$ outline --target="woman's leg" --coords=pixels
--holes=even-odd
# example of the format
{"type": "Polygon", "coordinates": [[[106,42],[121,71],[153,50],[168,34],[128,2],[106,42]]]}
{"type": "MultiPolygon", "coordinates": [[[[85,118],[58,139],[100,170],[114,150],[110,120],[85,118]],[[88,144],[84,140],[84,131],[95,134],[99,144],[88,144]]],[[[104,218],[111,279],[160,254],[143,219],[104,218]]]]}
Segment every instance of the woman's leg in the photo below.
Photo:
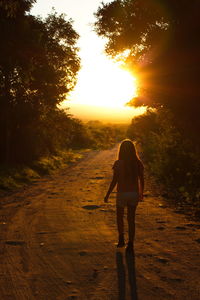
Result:
{"type": "Polygon", "coordinates": [[[123,219],[124,215],[124,207],[117,206],[117,225],[119,236],[119,237],[123,237],[124,235],[124,223],[123,219]]]}
{"type": "Polygon", "coordinates": [[[135,234],[135,220],[136,206],[134,206],[128,205],[127,208],[127,215],[128,225],[129,239],[129,243],[133,243],[134,242],[135,234]]]}

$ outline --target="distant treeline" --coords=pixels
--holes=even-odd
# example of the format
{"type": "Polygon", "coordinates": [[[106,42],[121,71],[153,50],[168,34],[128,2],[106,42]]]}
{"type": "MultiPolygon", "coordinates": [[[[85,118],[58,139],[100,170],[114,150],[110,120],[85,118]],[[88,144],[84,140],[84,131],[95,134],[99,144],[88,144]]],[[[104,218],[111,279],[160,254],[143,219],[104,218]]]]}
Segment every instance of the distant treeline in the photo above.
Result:
{"type": "Polygon", "coordinates": [[[107,38],[106,53],[116,59],[123,59],[126,66],[135,72],[139,79],[140,85],[140,97],[131,101],[129,105],[146,105],[149,109],[146,115],[134,119],[129,129],[129,137],[138,138],[143,147],[145,160],[149,163],[150,169],[160,182],[164,183],[169,194],[175,199],[181,199],[196,208],[196,213],[200,215],[200,140],[199,136],[200,128],[200,54],[200,20],[199,16],[200,6],[200,0],[181,0],[177,1],[165,0],[160,1],[154,0],[115,0],[107,4],[101,4],[96,14],[97,20],[95,24],[96,31],[99,35],[107,38]]]}

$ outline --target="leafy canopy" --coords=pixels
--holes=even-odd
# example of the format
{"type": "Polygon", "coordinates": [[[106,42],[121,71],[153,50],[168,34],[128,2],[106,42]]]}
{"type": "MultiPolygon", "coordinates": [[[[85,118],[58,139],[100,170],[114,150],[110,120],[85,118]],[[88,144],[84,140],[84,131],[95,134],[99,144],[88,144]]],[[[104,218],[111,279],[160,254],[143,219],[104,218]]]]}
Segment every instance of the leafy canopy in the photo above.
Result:
{"type": "Polygon", "coordinates": [[[29,1],[15,0],[13,1],[0,1],[0,38],[2,42],[0,45],[0,151],[0,160],[10,161],[10,159],[17,160],[17,157],[26,156],[30,157],[47,150],[47,144],[45,147],[43,140],[49,140],[50,136],[49,131],[46,138],[40,138],[46,130],[46,125],[49,120],[53,120],[52,116],[56,115],[61,123],[61,114],[58,113],[57,105],[66,98],[67,93],[73,88],[76,82],[77,74],[80,67],[80,61],[76,44],[79,36],[73,28],[72,19],[68,20],[65,15],[57,15],[54,11],[44,20],[40,18],[30,15],[28,11],[34,1],[29,1]]]}
{"type": "Polygon", "coordinates": [[[152,106],[165,106],[171,109],[177,114],[191,118],[191,115],[200,110],[199,100],[200,92],[198,80],[200,71],[199,62],[200,40],[196,38],[200,33],[200,23],[198,13],[200,9],[200,2],[197,0],[192,1],[186,0],[173,1],[169,0],[115,0],[110,3],[101,5],[96,13],[97,20],[95,24],[95,29],[98,34],[107,38],[106,52],[114,58],[124,59],[125,63],[138,74],[141,84],[141,89],[140,93],[143,97],[140,103],[152,106]]]}

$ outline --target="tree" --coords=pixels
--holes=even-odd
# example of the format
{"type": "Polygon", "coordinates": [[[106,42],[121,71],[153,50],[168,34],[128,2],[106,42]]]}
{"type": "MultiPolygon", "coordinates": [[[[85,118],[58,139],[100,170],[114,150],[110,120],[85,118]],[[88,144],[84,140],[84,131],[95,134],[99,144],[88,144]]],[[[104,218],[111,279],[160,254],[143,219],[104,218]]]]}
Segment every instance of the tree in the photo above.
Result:
{"type": "Polygon", "coordinates": [[[0,38],[3,42],[0,46],[0,120],[1,125],[0,156],[0,161],[17,161],[19,157],[26,157],[25,152],[32,159],[38,151],[37,147],[41,147],[37,143],[39,136],[38,132],[40,128],[41,120],[46,119],[52,115],[52,111],[57,109],[57,105],[65,99],[66,95],[74,86],[76,82],[76,76],[80,66],[78,54],[78,49],[76,46],[78,35],[73,28],[71,19],[67,21],[64,15],[59,16],[54,12],[44,20],[34,17],[27,13],[31,5],[35,1],[15,0],[14,2],[8,1],[6,4],[4,0],[0,2],[0,38]],[[28,153],[25,149],[29,149],[28,153]]]}
{"type": "Polygon", "coordinates": [[[35,0],[0,0],[0,8],[4,10],[4,14],[5,13],[7,17],[15,17],[20,15],[24,15],[24,12],[30,11],[31,6],[37,1],[35,0]]]}
{"type": "Polygon", "coordinates": [[[200,91],[198,79],[200,74],[200,59],[199,55],[200,47],[200,41],[197,37],[200,32],[200,23],[198,14],[200,7],[200,2],[197,0],[192,1],[184,0],[176,1],[164,0],[160,1],[156,0],[116,0],[108,4],[102,4],[96,14],[97,20],[95,24],[95,28],[98,34],[108,39],[106,50],[108,54],[115,58],[123,59],[130,68],[134,68],[140,79],[141,85],[141,98],[140,104],[156,107],[165,107],[171,109],[177,117],[177,121],[183,126],[187,123],[189,130],[196,131],[195,128],[200,128],[200,120],[198,116],[200,112],[200,91]]]}

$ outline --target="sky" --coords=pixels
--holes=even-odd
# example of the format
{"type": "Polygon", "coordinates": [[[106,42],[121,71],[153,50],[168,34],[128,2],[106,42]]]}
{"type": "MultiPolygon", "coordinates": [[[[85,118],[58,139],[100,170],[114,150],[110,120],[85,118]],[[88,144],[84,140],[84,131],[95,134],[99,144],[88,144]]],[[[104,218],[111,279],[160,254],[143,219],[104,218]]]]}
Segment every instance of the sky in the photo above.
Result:
{"type": "MultiPolygon", "coordinates": [[[[102,1],[96,0],[38,0],[30,12],[34,15],[38,15],[45,17],[50,13],[53,6],[58,13],[65,13],[68,18],[72,18],[74,22],[73,25],[74,28],[80,36],[78,43],[80,50],[79,55],[81,59],[81,69],[78,75],[78,79],[77,84],[73,92],[68,96],[66,101],[61,106],[70,108],[69,112],[75,116],[85,121],[92,120],[98,120],[106,122],[121,123],[129,122],[134,115],[140,114],[145,110],[131,108],[123,105],[137,95],[137,79],[132,77],[129,72],[121,69],[105,55],[104,51],[105,41],[94,32],[92,25],[95,21],[94,13],[98,8],[102,1]]],[[[104,3],[110,2],[110,0],[104,0],[104,3]]]]}

